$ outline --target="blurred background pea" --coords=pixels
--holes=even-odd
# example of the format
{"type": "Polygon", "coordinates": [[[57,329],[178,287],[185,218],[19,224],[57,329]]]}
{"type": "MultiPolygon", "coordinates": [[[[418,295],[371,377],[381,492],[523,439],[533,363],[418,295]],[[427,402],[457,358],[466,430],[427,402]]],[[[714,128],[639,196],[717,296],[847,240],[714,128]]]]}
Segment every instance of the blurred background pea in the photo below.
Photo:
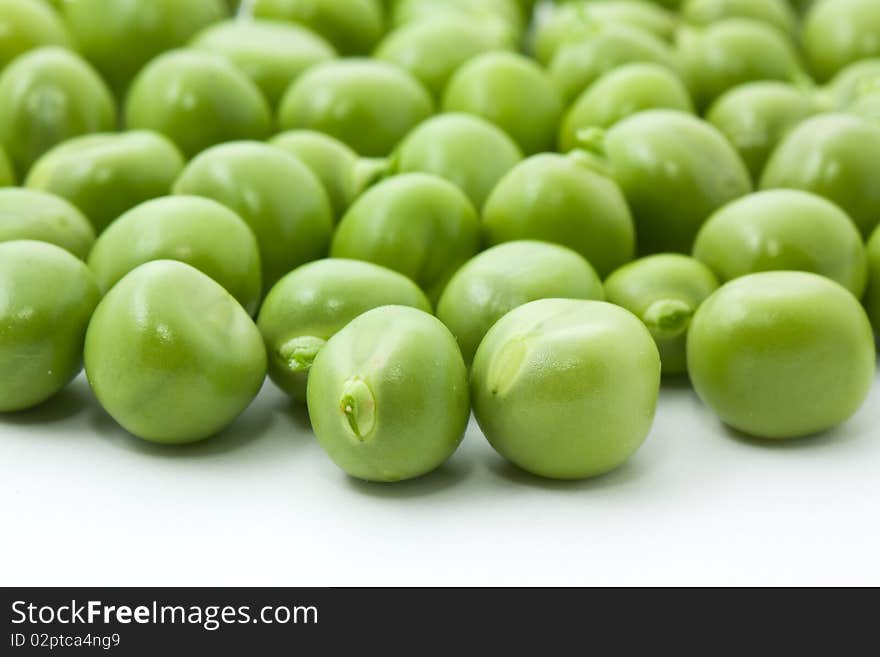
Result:
{"type": "Polygon", "coordinates": [[[19,55],[41,46],[55,45],[69,48],[73,48],[73,40],[68,30],[55,11],[46,5],[43,0],[0,0],[0,70],[19,55]]]}

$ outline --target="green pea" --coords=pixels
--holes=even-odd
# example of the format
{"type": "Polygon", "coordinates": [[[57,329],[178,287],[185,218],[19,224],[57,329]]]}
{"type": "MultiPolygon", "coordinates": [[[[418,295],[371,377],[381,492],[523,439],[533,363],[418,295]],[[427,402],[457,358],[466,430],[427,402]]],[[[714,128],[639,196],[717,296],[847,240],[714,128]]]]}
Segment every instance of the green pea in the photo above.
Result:
{"type": "Polygon", "coordinates": [[[880,125],[880,90],[866,94],[858,99],[847,111],[876,125],[880,125]]]}
{"type": "Polygon", "coordinates": [[[602,76],[582,93],[565,115],[559,129],[559,147],[564,153],[578,146],[578,131],[592,127],[607,128],[630,115],[650,109],[672,109],[693,113],[694,107],[687,89],[679,77],[667,68],[656,64],[646,63],[634,63],[622,66],[602,76]]]}
{"type": "Polygon", "coordinates": [[[689,114],[672,110],[649,110],[631,116],[616,124],[604,134],[597,130],[583,136],[582,145],[601,155],[625,195],[635,221],[639,252],[643,254],[666,252],[689,253],[695,236],[702,223],[717,209],[731,200],[748,194],[751,190],[749,174],[740,157],[719,131],[707,123],[689,114]]]}
{"type": "Polygon", "coordinates": [[[497,245],[476,256],[458,270],[444,290],[437,307],[437,315],[456,337],[466,363],[470,365],[478,346],[491,326],[510,310],[531,301],[547,298],[604,299],[602,283],[592,266],[579,254],[565,247],[539,241],[516,241],[497,245]]]}
{"type": "Polygon", "coordinates": [[[333,461],[349,475],[365,480],[387,482],[409,479],[428,473],[445,462],[461,442],[469,417],[467,372],[453,337],[441,322],[425,312],[405,306],[383,306],[362,314],[331,338],[318,354],[310,373],[307,392],[309,415],[318,441],[333,461]]]}
{"type": "Polygon", "coordinates": [[[252,13],[255,17],[290,21],[301,24],[325,38],[343,55],[361,55],[371,51],[380,38],[383,30],[383,22],[382,9],[377,0],[255,0],[251,5],[252,13]]]}
{"type": "Polygon", "coordinates": [[[513,139],[495,125],[479,117],[461,113],[445,113],[427,120],[412,131],[398,147],[392,159],[394,168],[401,173],[420,172],[430,173],[446,179],[455,184],[467,194],[476,209],[482,208],[486,199],[499,180],[523,159],[522,151],[513,139]]]}
{"type": "Polygon", "coordinates": [[[684,28],[679,32],[678,49],[685,78],[698,108],[705,109],[726,91],[748,82],[763,80],[796,81],[805,77],[800,65],[797,53],[790,39],[776,29],[762,22],[746,19],[727,19],[703,28],[684,28]]]}
{"type": "Polygon", "coordinates": [[[398,65],[409,72],[425,86],[436,99],[440,99],[448,81],[456,70],[464,63],[478,55],[495,50],[510,48],[509,34],[502,29],[493,29],[493,25],[476,23],[468,17],[453,14],[430,21],[419,21],[403,25],[387,35],[377,48],[374,57],[398,65]]]}
{"type": "Polygon", "coordinates": [[[11,162],[2,146],[0,146],[0,188],[15,185],[16,183],[16,177],[11,162]]]}
{"type": "Polygon", "coordinates": [[[24,410],[47,400],[69,383],[81,368],[83,344],[87,323],[101,295],[86,265],[62,248],[45,242],[23,240],[0,243],[0,329],[0,412],[24,410]]]}
{"type": "Polygon", "coordinates": [[[654,339],[660,354],[663,374],[680,374],[687,371],[686,354],[687,331],[694,313],[701,303],[718,288],[719,283],[712,271],[696,259],[680,254],[655,254],[631,262],[614,271],[605,281],[607,300],[632,312],[645,324],[654,339]]]}
{"type": "Polygon", "coordinates": [[[99,234],[114,218],[143,201],[170,193],[172,185],[184,166],[182,157],[172,142],[157,133],[145,131],[86,135],[65,141],[46,152],[32,167],[25,181],[27,187],[52,193],[67,199],[82,211],[99,234]]]}
{"type": "Polygon", "coordinates": [[[794,86],[780,82],[765,81],[744,84],[728,91],[713,103],[706,115],[706,120],[716,127],[730,141],[747,165],[753,180],[758,181],[770,156],[785,135],[798,124],[816,113],[820,109],[814,97],[794,86]]]}
{"type": "Polygon", "coordinates": [[[419,22],[433,23],[449,17],[464,17],[472,22],[490,26],[492,30],[508,32],[510,41],[518,41],[525,30],[525,18],[514,0],[445,0],[441,2],[434,0],[396,0],[390,15],[392,27],[419,22]]]}
{"type": "Polygon", "coordinates": [[[262,139],[269,135],[271,120],[269,106],[256,85],[224,57],[213,53],[182,49],[165,53],[150,62],[137,76],[131,86],[126,102],[125,121],[129,129],[151,129],[163,134],[173,141],[188,159],[216,143],[238,139],[262,139]]]}
{"type": "Polygon", "coordinates": [[[5,149],[19,175],[23,177],[35,160],[53,146],[67,139],[83,134],[114,130],[116,122],[115,100],[96,72],[76,54],[58,47],[50,46],[34,50],[20,56],[7,66],[0,75],[0,143],[5,149]]]}
{"type": "Polygon", "coordinates": [[[388,165],[386,160],[371,158],[361,158],[351,149],[339,140],[319,132],[307,130],[294,130],[281,133],[272,138],[269,143],[296,157],[310,169],[319,179],[328,195],[335,219],[339,219],[358,196],[379,177],[386,172],[388,165]]]}
{"type": "Polygon", "coordinates": [[[858,117],[841,114],[824,114],[803,121],[789,133],[773,153],[762,176],[760,185],[762,189],[781,188],[801,189],[824,197],[840,206],[855,222],[864,236],[868,236],[880,220],[880,188],[877,184],[877,172],[880,168],[880,127],[858,117]]]}
{"type": "Polygon", "coordinates": [[[353,260],[330,258],[306,264],[289,273],[272,288],[261,307],[258,323],[269,355],[269,375],[276,384],[297,401],[305,402],[308,373],[317,354],[327,341],[356,317],[371,309],[388,305],[409,306],[430,313],[431,305],[419,287],[406,276],[372,263],[353,260]]]}
{"type": "Polygon", "coordinates": [[[880,228],[877,228],[868,242],[867,248],[868,268],[869,277],[866,295],[866,305],[876,333],[880,336],[880,228]]]}
{"type": "Polygon", "coordinates": [[[200,32],[191,42],[191,46],[226,56],[258,86],[271,105],[275,106],[291,82],[313,65],[335,58],[337,53],[328,42],[309,30],[290,23],[268,20],[236,20],[230,19],[213,25],[200,32]]]}
{"type": "Polygon", "coordinates": [[[620,466],[642,445],[652,425],[660,383],[660,358],[649,331],[630,311],[597,300],[545,299],[523,305],[506,314],[491,328],[477,350],[471,374],[471,395],[475,417],[491,445],[505,458],[533,474],[556,479],[578,479],[602,474],[620,466]]]}
{"type": "Polygon", "coordinates": [[[43,46],[55,45],[72,48],[72,39],[64,24],[53,10],[38,0],[0,0],[0,70],[18,56],[30,50],[43,46]]]}
{"type": "Polygon", "coordinates": [[[698,395],[727,425],[752,436],[771,439],[797,438],[833,428],[854,414],[868,394],[874,378],[876,354],[870,323],[858,300],[843,287],[825,277],[805,272],[780,271],[751,274],[727,283],[701,305],[691,324],[687,346],[689,375],[698,395]]]}
{"type": "Polygon", "coordinates": [[[95,240],[95,233],[87,218],[75,207],[64,199],[49,193],[18,188],[0,188],[0,242],[19,240],[33,240],[51,243],[68,251],[81,260],[85,260],[95,240]]]}
{"type": "Polygon", "coordinates": [[[566,104],[571,102],[601,76],[623,65],[638,62],[648,62],[664,66],[677,73],[680,66],[670,45],[652,34],[643,30],[625,25],[612,24],[596,26],[594,33],[582,40],[560,47],[550,62],[548,72],[551,79],[560,91],[566,104]]]}
{"type": "Polygon", "coordinates": [[[145,263],[127,274],[100,302],[87,329],[84,354],[87,378],[100,404],[123,428],[141,439],[164,444],[188,443],[208,438],[225,428],[250,404],[262,385],[266,372],[266,356],[260,333],[245,310],[217,282],[187,264],[169,259],[145,263]]]}
{"type": "Polygon", "coordinates": [[[776,28],[792,37],[796,37],[798,30],[798,20],[795,12],[786,0],[686,0],[681,9],[681,15],[683,19],[697,25],[708,25],[728,18],[743,18],[761,21],[776,28]]]}
{"type": "Polygon", "coordinates": [[[463,112],[481,116],[504,130],[516,141],[526,154],[552,150],[555,140],[555,134],[563,109],[560,95],[547,75],[536,63],[521,55],[505,52],[490,52],[472,59],[457,70],[449,82],[443,98],[443,111],[448,112],[463,112]]]}
{"type": "Polygon", "coordinates": [[[436,301],[448,281],[459,267],[480,250],[480,225],[478,215],[464,193],[451,183],[434,175],[419,173],[410,173],[392,177],[367,190],[352,206],[340,222],[332,242],[331,253],[333,257],[363,260],[384,266],[408,276],[420,286],[432,301],[436,301]]]}
{"type": "Polygon", "coordinates": [[[97,240],[87,262],[104,294],[129,272],[147,262],[166,259],[184,262],[199,270],[221,285],[251,314],[255,313],[261,296],[261,277],[258,245],[252,232],[240,217],[217,201],[193,196],[168,196],[144,202],[129,210],[112,223],[97,240]]]}
{"type": "Polygon", "coordinates": [[[363,156],[381,157],[389,154],[406,133],[431,115],[434,109],[431,97],[422,85],[407,72],[389,63],[365,59],[350,59],[323,63],[314,67],[299,77],[286,92],[280,103],[278,119],[281,129],[311,129],[326,133],[342,141],[363,156]]]}
{"type": "Polygon", "coordinates": [[[847,65],[861,59],[880,56],[880,40],[876,37],[880,29],[880,5],[874,0],[828,0],[815,3],[805,16],[802,29],[803,48],[813,73],[820,82],[828,80],[847,65]]]}
{"type": "Polygon", "coordinates": [[[517,240],[538,240],[556,243],[572,249],[587,259],[602,277],[634,257],[635,235],[632,217],[619,187],[609,178],[594,171],[592,163],[578,151],[566,156],[550,153],[533,156],[515,167],[500,181],[486,202],[483,212],[483,233],[485,242],[490,245],[517,240]]]}
{"type": "Polygon", "coordinates": [[[316,176],[299,160],[275,147],[255,142],[233,142],[213,147],[192,160],[175,183],[174,194],[205,196],[220,202],[236,212],[253,230],[260,248],[263,286],[267,290],[285,274],[300,265],[326,256],[333,226],[332,210],[327,195],[316,176]]]}
{"type": "Polygon", "coordinates": [[[830,103],[833,108],[840,109],[845,109],[856,103],[861,96],[880,90],[880,57],[855,61],[839,71],[827,85],[827,92],[831,97],[830,103]]]}
{"type": "Polygon", "coordinates": [[[754,272],[776,270],[796,270],[817,273],[836,281],[859,298],[864,292],[867,274],[866,255],[861,235],[852,220],[836,205],[814,194],[795,190],[769,190],[744,197],[728,204],[712,215],[698,233],[694,246],[694,256],[712,269],[723,282],[754,272]]]}

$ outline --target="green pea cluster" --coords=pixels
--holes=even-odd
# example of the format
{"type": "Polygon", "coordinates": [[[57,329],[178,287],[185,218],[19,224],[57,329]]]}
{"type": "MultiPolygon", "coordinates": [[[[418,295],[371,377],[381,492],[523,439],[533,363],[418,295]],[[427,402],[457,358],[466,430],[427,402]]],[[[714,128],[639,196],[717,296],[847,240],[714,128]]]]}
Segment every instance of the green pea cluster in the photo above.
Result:
{"type": "Polygon", "coordinates": [[[513,464],[540,476],[569,480],[599,475],[624,464],[649,435],[662,382],[687,376],[699,398],[733,429],[764,439],[799,438],[834,428],[858,411],[874,382],[880,311],[880,1],[869,0],[193,0],[0,0],[0,413],[12,413],[44,404],[84,369],[94,397],[134,437],[170,445],[203,440],[223,431],[250,404],[269,378],[297,404],[306,404],[316,437],[332,460],[354,478],[400,481],[433,471],[457,450],[472,412],[489,443],[513,464]]]}

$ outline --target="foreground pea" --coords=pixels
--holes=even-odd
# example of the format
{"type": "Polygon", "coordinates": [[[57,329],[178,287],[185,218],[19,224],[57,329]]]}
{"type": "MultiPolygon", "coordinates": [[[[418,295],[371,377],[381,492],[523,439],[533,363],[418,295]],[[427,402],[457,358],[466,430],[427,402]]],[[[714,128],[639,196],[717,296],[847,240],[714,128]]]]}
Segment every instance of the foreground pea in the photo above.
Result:
{"type": "Polygon", "coordinates": [[[824,197],[840,206],[855,222],[864,236],[868,236],[880,220],[880,189],[875,178],[880,167],[880,127],[861,118],[844,114],[823,114],[803,121],[787,135],[770,157],[760,182],[761,189],[788,188],[804,190],[824,197]]]}
{"type": "Polygon", "coordinates": [[[845,287],[857,297],[861,297],[866,285],[866,254],[861,235],[853,222],[839,207],[819,196],[796,190],[770,190],[750,195],[732,202],[714,213],[701,228],[694,245],[694,256],[713,270],[723,282],[751,273],[773,270],[799,270],[824,275],[845,287]]]}
{"type": "Polygon", "coordinates": [[[578,146],[577,132],[590,127],[607,128],[630,115],[650,109],[670,109],[693,113],[694,107],[687,89],[679,77],[666,67],[649,63],[634,63],[622,66],[602,76],[580,95],[565,115],[559,129],[558,143],[561,151],[566,152],[578,146]]]}
{"type": "Polygon", "coordinates": [[[278,121],[281,129],[311,129],[326,133],[342,141],[363,156],[380,157],[388,155],[406,133],[431,115],[434,109],[432,99],[424,87],[407,72],[389,63],[366,59],[349,59],[328,62],[315,66],[297,79],[284,94],[279,106],[278,121]]]}
{"type": "Polygon", "coordinates": [[[874,0],[824,0],[815,3],[805,17],[802,32],[803,47],[813,73],[820,82],[826,81],[848,64],[861,59],[880,56],[880,39],[876,38],[880,30],[880,5],[874,0]]]}
{"type": "Polygon", "coordinates": [[[739,86],[725,93],[711,106],[706,115],[706,120],[716,127],[734,146],[748,167],[753,180],[759,180],[768,159],[779,143],[791,129],[818,112],[819,105],[812,95],[792,85],[770,81],[759,81],[739,86]]]}
{"type": "Polygon", "coordinates": [[[748,171],[739,156],[723,135],[709,124],[689,114],[672,110],[649,110],[629,117],[618,123],[605,133],[594,131],[582,139],[582,146],[598,153],[607,162],[610,172],[623,190],[635,220],[639,251],[644,254],[663,252],[689,253],[695,236],[702,223],[719,207],[752,191],[748,171]]]}
{"type": "Polygon", "coordinates": [[[560,95],[547,75],[536,63],[521,55],[507,52],[490,52],[470,60],[454,74],[446,88],[442,104],[444,112],[462,112],[481,116],[507,132],[519,145],[527,155],[553,149],[556,131],[563,109],[560,95]]]}
{"type": "Polygon", "coordinates": [[[166,259],[184,262],[198,269],[221,285],[251,314],[255,312],[261,297],[261,273],[258,246],[253,233],[239,216],[218,202],[206,198],[191,196],[169,196],[148,201],[136,206],[115,220],[97,240],[89,256],[88,263],[101,289],[105,293],[130,271],[147,262],[166,259]]]}
{"type": "Polygon", "coordinates": [[[198,34],[190,43],[194,47],[226,56],[258,86],[271,105],[275,106],[290,83],[311,66],[334,58],[337,54],[329,43],[309,30],[290,23],[266,20],[237,20],[231,19],[210,26],[198,34]]]}
{"type": "Polygon", "coordinates": [[[309,415],[318,440],[331,459],[349,475],[365,480],[387,482],[409,479],[428,473],[446,461],[460,443],[469,418],[467,371],[454,339],[446,327],[434,317],[413,307],[383,306],[362,314],[331,338],[318,354],[310,373],[307,392],[309,415]]]}
{"type": "Polygon", "coordinates": [[[64,142],[53,148],[36,161],[24,182],[27,187],[52,193],[67,199],[82,211],[98,234],[114,219],[127,210],[144,201],[170,193],[172,185],[184,166],[182,157],[174,144],[160,134],[149,131],[133,131],[120,133],[107,133],[81,136],[64,142]]]}
{"type": "Polygon", "coordinates": [[[194,442],[212,436],[230,424],[250,403],[261,387],[266,373],[266,357],[261,335],[245,310],[216,282],[189,265],[177,261],[161,260],[143,264],[124,277],[100,302],[89,325],[85,343],[85,367],[89,383],[102,406],[127,431],[148,441],[169,444],[194,442]]]}
{"type": "Polygon", "coordinates": [[[770,439],[797,438],[833,428],[854,414],[868,394],[874,377],[876,354],[870,323],[858,300],[843,287],[825,277],[810,273],[785,271],[752,274],[727,283],[701,305],[691,324],[687,345],[689,374],[697,394],[728,426],[753,436],[770,439]]]}
{"type": "Polygon", "coordinates": [[[427,120],[411,132],[400,145],[392,157],[392,165],[399,173],[416,172],[430,173],[449,180],[465,192],[477,209],[482,208],[486,199],[499,180],[523,159],[522,151],[509,135],[498,127],[479,117],[461,113],[445,113],[427,120]]]}
{"type": "Polygon", "coordinates": [[[257,142],[231,142],[208,149],[189,163],[173,187],[175,194],[204,196],[218,201],[233,210],[248,224],[255,235],[260,248],[263,284],[267,290],[285,274],[303,263],[326,256],[333,225],[332,210],[327,195],[316,176],[299,160],[277,148],[257,142]]]}
{"type": "Polygon", "coordinates": [[[39,48],[18,57],[0,73],[0,143],[5,149],[19,175],[24,176],[34,161],[53,146],[69,138],[88,133],[111,131],[116,127],[115,102],[109,90],[94,70],[83,60],[71,51],[52,46],[39,48]]]}
{"type": "Polygon", "coordinates": [[[797,35],[798,24],[797,15],[787,0],[684,0],[681,9],[681,17],[688,22],[698,25],[707,25],[731,18],[745,18],[760,21],[777,28],[782,32],[793,37],[797,35]]]}
{"type": "Polygon", "coordinates": [[[154,130],[170,138],[188,158],[215,144],[236,139],[261,139],[269,135],[271,122],[270,109],[256,85],[223,56],[213,53],[187,49],[166,52],[150,62],[133,81],[126,101],[125,120],[128,128],[154,130]]]}
{"type": "Polygon", "coordinates": [[[317,354],[327,341],[356,317],[371,309],[388,305],[408,306],[430,313],[431,305],[419,287],[406,276],[372,263],[336,258],[330,258],[306,264],[289,273],[272,288],[261,307],[258,324],[268,351],[269,375],[276,384],[297,401],[305,401],[308,374],[317,354]]]}
{"type": "Polygon", "coordinates": [[[866,295],[866,305],[876,333],[880,336],[880,227],[874,231],[874,232],[867,246],[867,251],[869,274],[869,280],[866,295]]]}
{"type": "Polygon", "coordinates": [[[43,46],[53,45],[71,47],[72,39],[65,26],[56,14],[40,0],[0,0],[0,71],[16,57],[30,50],[43,46]]]}
{"type": "Polygon", "coordinates": [[[478,215],[464,193],[450,182],[431,174],[411,173],[392,177],[368,190],[355,202],[340,222],[332,242],[331,253],[333,257],[363,260],[384,266],[408,276],[424,290],[432,301],[436,301],[449,279],[461,265],[478,252],[480,244],[480,227],[478,215]]]}
{"type": "Polygon", "coordinates": [[[633,258],[635,247],[635,235],[632,217],[619,187],[610,179],[594,170],[590,160],[576,152],[565,156],[547,153],[531,157],[515,167],[500,181],[486,202],[483,212],[483,233],[485,242],[490,245],[517,240],[538,240],[557,243],[572,249],[586,258],[602,277],[633,258]]]}
{"type": "Polygon", "coordinates": [[[34,240],[51,243],[68,251],[81,260],[85,260],[95,240],[95,234],[89,221],[79,210],[64,199],[48,193],[18,188],[0,188],[0,242],[19,240],[34,240]]]}
{"type": "Polygon", "coordinates": [[[492,325],[510,310],[531,301],[547,298],[566,298],[602,300],[604,296],[602,283],[592,266],[579,254],[565,247],[539,241],[514,241],[493,247],[470,259],[450,280],[438,302],[437,315],[454,334],[466,363],[470,365],[479,344],[492,325]]]}
{"type": "Polygon", "coordinates": [[[87,325],[100,296],[97,285],[85,264],[62,248],[45,242],[23,240],[0,243],[0,329],[0,412],[24,410],[47,400],[68,384],[81,368],[83,344],[87,325]]]}
{"type": "Polygon", "coordinates": [[[718,288],[718,280],[709,268],[694,258],[679,254],[657,254],[639,259],[625,265],[614,272],[605,281],[607,300],[634,313],[648,328],[659,350],[663,373],[672,375],[686,372],[686,344],[687,332],[693,315],[702,302],[718,288]]]}
{"type": "Polygon", "coordinates": [[[505,458],[533,474],[558,479],[578,479],[602,474],[620,466],[642,445],[652,425],[660,383],[660,358],[649,331],[631,312],[601,301],[547,299],[530,302],[509,312],[491,328],[477,350],[471,374],[471,394],[475,417],[491,445],[505,458]]]}

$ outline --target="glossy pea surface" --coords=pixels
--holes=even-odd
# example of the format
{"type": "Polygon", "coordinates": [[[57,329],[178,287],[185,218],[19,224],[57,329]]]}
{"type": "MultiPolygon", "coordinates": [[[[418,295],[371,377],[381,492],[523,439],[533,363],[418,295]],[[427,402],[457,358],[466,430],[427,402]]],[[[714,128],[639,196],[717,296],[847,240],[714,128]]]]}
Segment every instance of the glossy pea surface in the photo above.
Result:
{"type": "Polygon", "coordinates": [[[329,258],[306,264],[289,273],[272,288],[261,307],[258,324],[265,341],[269,360],[269,375],[276,384],[298,401],[305,401],[308,374],[317,354],[329,339],[356,317],[371,309],[388,305],[408,306],[430,313],[431,305],[419,287],[406,276],[372,263],[338,258],[329,258]]]}
{"type": "Polygon", "coordinates": [[[220,202],[236,212],[250,227],[256,237],[260,250],[263,284],[266,290],[285,274],[300,265],[325,256],[333,227],[332,209],[326,193],[317,177],[298,159],[272,146],[256,142],[231,142],[208,149],[188,164],[174,186],[174,194],[203,196],[220,202]]]}
{"type": "Polygon", "coordinates": [[[156,260],[177,260],[193,266],[221,285],[250,313],[254,313],[261,297],[261,275],[258,245],[252,232],[242,219],[222,204],[206,198],[191,196],[167,196],[139,204],[118,218],[100,235],[89,256],[88,264],[104,294],[130,271],[144,263],[156,260]]]}
{"type": "Polygon", "coordinates": [[[102,406],[122,427],[136,436],[152,442],[174,444],[193,442],[212,436],[230,424],[250,403],[261,387],[266,373],[266,357],[261,335],[245,310],[216,282],[189,265],[177,261],[161,260],[143,264],[124,277],[100,302],[89,325],[85,345],[85,367],[89,383],[102,406]]]}
{"type": "Polygon", "coordinates": [[[39,0],[0,0],[0,70],[20,54],[41,46],[54,45],[71,48],[73,41],[66,27],[54,11],[39,0]]]}
{"type": "Polygon", "coordinates": [[[0,412],[24,410],[47,400],[63,388],[79,371],[82,365],[83,344],[87,323],[101,296],[92,276],[84,263],[62,248],[45,242],[23,240],[0,243],[0,412]]]}
{"type": "Polygon", "coordinates": [[[870,323],[858,300],[846,289],[827,278],[813,273],[784,271],[752,274],[727,283],[701,305],[691,323],[687,346],[689,375],[699,398],[716,413],[724,423],[744,433],[760,438],[779,439],[802,437],[835,427],[855,413],[866,397],[874,379],[876,355],[870,323]]]}
{"type": "Polygon", "coordinates": [[[814,3],[804,18],[802,29],[802,43],[813,73],[820,82],[826,81],[847,65],[860,59],[880,56],[880,40],[876,37],[880,29],[880,5],[872,0],[825,0],[814,3]]]}
{"type": "Polygon", "coordinates": [[[123,212],[146,200],[169,194],[175,180],[184,166],[183,158],[172,142],[158,133],[147,131],[128,132],[87,135],[68,140],[51,149],[35,162],[24,183],[28,188],[47,191],[67,199],[83,212],[98,233],[123,212]]]}
{"type": "Polygon", "coordinates": [[[846,109],[856,102],[862,96],[880,89],[880,56],[856,61],[842,69],[828,83],[825,88],[831,98],[831,107],[837,109],[846,109]]]}
{"type": "Polygon", "coordinates": [[[660,358],[650,333],[632,313],[617,306],[599,301],[548,299],[530,302],[509,312],[491,328],[477,350],[471,374],[471,392],[474,414],[489,443],[508,460],[532,474],[557,479],[578,479],[599,475],[619,467],[642,445],[652,425],[660,381],[660,358]]]}
{"type": "Polygon", "coordinates": [[[421,310],[400,306],[385,306],[365,312],[332,337],[318,354],[310,373],[307,392],[309,415],[318,441],[333,461],[349,475],[363,480],[386,482],[413,478],[436,469],[455,451],[463,436],[469,417],[469,395],[466,369],[453,336],[439,320],[421,310]]]}
{"type": "Polygon", "coordinates": [[[494,246],[474,257],[459,269],[446,287],[438,303],[437,315],[454,334],[466,363],[470,364],[481,341],[493,324],[509,311],[528,302],[545,298],[604,299],[602,283],[592,266],[579,254],[563,246],[537,241],[514,241],[494,246]]]}
{"type": "Polygon", "coordinates": [[[606,279],[605,286],[607,300],[632,312],[645,324],[655,341],[659,352],[664,374],[679,374],[687,371],[686,354],[686,344],[687,332],[693,315],[702,302],[719,287],[718,280],[709,268],[694,258],[680,254],[657,254],[638,259],[619,268],[606,279]]]}
{"type": "Polygon", "coordinates": [[[66,250],[81,260],[85,260],[95,240],[95,233],[87,218],[74,206],[62,198],[45,192],[12,187],[0,189],[0,242],[19,240],[33,240],[51,243],[66,250]]]}

